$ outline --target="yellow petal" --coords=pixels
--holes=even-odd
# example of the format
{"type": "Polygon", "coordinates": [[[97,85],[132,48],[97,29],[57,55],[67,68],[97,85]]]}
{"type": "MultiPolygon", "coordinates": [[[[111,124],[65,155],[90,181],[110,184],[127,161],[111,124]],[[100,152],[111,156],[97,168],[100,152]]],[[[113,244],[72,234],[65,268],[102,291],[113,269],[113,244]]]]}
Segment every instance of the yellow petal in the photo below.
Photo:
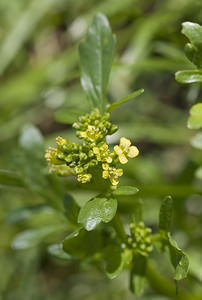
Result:
{"type": "Polygon", "coordinates": [[[124,149],[128,149],[130,147],[131,143],[131,141],[130,140],[125,138],[126,137],[122,137],[120,140],[120,146],[126,148],[124,149]]]}
{"type": "Polygon", "coordinates": [[[105,170],[105,171],[102,172],[102,176],[105,180],[106,179],[109,177],[109,172],[105,170]]]}
{"type": "Polygon", "coordinates": [[[106,159],[107,163],[111,163],[112,161],[112,159],[109,155],[106,159]]]}
{"type": "Polygon", "coordinates": [[[114,187],[116,185],[120,182],[118,180],[114,178],[110,178],[111,182],[114,187]]]}
{"type": "Polygon", "coordinates": [[[123,154],[119,155],[119,160],[121,164],[126,164],[128,161],[127,157],[123,154]]]}
{"type": "Polygon", "coordinates": [[[108,170],[109,169],[109,165],[106,163],[102,164],[103,171],[104,170],[108,170]]]}
{"type": "Polygon", "coordinates": [[[86,138],[87,137],[87,133],[86,132],[82,132],[81,130],[80,135],[81,137],[86,138]]]}
{"type": "Polygon", "coordinates": [[[100,152],[98,147],[93,147],[93,150],[94,154],[99,154],[99,152],[100,152]]]}
{"type": "Polygon", "coordinates": [[[117,169],[116,171],[116,175],[121,176],[123,175],[123,170],[121,169],[117,169]]]}
{"type": "Polygon", "coordinates": [[[127,154],[128,157],[132,158],[136,157],[139,153],[139,151],[137,147],[135,146],[131,146],[129,149],[128,153],[127,154]]]}
{"type": "Polygon", "coordinates": [[[121,148],[117,145],[115,147],[114,145],[114,150],[117,155],[121,155],[123,152],[121,148]]]}

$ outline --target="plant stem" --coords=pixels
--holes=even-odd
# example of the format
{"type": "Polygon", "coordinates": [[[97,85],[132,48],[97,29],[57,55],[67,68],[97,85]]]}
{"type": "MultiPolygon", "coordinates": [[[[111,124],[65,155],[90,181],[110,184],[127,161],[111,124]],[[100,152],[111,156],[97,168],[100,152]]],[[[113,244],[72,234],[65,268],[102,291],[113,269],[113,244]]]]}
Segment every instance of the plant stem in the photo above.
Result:
{"type": "Polygon", "coordinates": [[[160,274],[155,270],[155,268],[151,262],[150,260],[147,265],[147,273],[146,273],[148,281],[153,289],[160,294],[163,295],[170,297],[171,299],[178,300],[202,300],[202,296],[200,296],[194,295],[184,291],[180,290],[176,294],[176,286],[166,279],[160,274]]]}

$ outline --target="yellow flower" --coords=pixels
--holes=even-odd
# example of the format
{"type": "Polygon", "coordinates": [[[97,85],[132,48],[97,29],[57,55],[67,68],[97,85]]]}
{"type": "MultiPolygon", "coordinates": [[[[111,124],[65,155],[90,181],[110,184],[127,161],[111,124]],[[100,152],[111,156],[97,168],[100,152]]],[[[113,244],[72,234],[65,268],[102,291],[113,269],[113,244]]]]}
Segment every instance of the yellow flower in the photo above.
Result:
{"type": "Polygon", "coordinates": [[[87,140],[91,142],[94,142],[100,137],[101,133],[99,129],[92,125],[88,125],[88,127],[86,131],[80,131],[79,134],[80,138],[86,139],[87,140]]]}
{"type": "Polygon", "coordinates": [[[105,179],[109,178],[113,186],[115,186],[119,183],[118,178],[118,177],[123,175],[123,170],[121,169],[117,169],[113,167],[110,167],[108,163],[106,163],[102,164],[103,171],[102,176],[105,179]]]}
{"type": "Polygon", "coordinates": [[[50,147],[46,150],[45,157],[49,164],[53,164],[57,165],[64,164],[64,162],[60,161],[57,157],[59,153],[58,150],[58,149],[50,147]]]}
{"type": "Polygon", "coordinates": [[[110,163],[112,162],[112,158],[110,154],[110,152],[107,144],[104,144],[100,147],[94,147],[93,150],[94,154],[95,154],[98,161],[102,161],[105,162],[110,163]]]}
{"type": "Polygon", "coordinates": [[[77,180],[82,183],[86,183],[90,181],[92,177],[92,175],[90,174],[81,174],[77,176],[77,180]]]}
{"type": "Polygon", "coordinates": [[[139,151],[137,147],[135,146],[131,146],[131,142],[130,140],[123,137],[120,139],[120,143],[119,147],[117,144],[114,148],[114,151],[117,155],[121,164],[126,164],[128,162],[128,158],[132,158],[136,157],[139,153],[139,151]]]}

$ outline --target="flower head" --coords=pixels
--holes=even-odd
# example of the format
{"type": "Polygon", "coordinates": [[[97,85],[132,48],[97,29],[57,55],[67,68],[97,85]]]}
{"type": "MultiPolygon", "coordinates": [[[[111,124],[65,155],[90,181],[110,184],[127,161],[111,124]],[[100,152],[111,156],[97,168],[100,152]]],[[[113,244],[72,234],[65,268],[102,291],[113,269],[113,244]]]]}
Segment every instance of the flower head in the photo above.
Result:
{"type": "Polygon", "coordinates": [[[119,183],[118,178],[119,177],[123,175],[123,170],[121,169],[117,169],[113,167],[112,167],[107,163],[103,163],[105,164],[102,164],[103,171],[102,176],[104,179],[108,179],[109,178],[113,186],[115,186],[119,183]]]}
{"type": "Polygon", "coordinates": [[[131,142],[130,140],[125,138],[126,137],[122,137],[120,140],[120,145],[118,146],[119,145],[114,146],[114,151],[116,155],[117,155],[119,160],[121,164],[126,164],[128,162],[128,158],[132,158],[136,157],[139,153],[139,151],[137,147],[135,146],[131,146],[131,142]]]}
{"type": "Polygon", "coordinates": [[[112,157],[109,150],[108,146],[106,143],[101,146],[99,147],[93,147],[93,151],[96,156],[97,160],[100,161],[110,163],[112,162],[112,157]]]}

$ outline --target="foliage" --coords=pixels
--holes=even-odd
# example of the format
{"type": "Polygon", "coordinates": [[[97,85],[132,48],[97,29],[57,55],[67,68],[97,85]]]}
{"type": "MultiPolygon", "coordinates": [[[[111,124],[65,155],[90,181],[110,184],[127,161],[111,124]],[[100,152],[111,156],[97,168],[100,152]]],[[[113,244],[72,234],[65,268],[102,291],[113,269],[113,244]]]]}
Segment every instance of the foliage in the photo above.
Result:
{"type": "MultiPolygon", "coordinates": [[[[1,124],[0,145],[1,236],[0,263],[4,271],[0,277],[0,298],[7,300],[51,299],[90,299],[134,299],[133,292],[141,299],[193,299],[201,299],[201,247],[200,238],[201,216],[201,154],[200,109],[201,47],[200,43],[201,1],[182,0],[150,1],[119,0],[95,1],[50,0],[38,1],[2,0],[0,4],[0,71],[1,75],[0,92],[0,120],[1,124]],[[50,146],[66,156],[70,155],[55,145],[55,136],[63,137],[60,141],[69,141],[70,145],[88,144],[88,149],[94,146],[93,158],[96,162],[95,171],[90,168],[79,174],[74,173],[74,166],[51,164],[52,171],[63,170],[63,177],[50,173],[44,157],[45,150],[50,146]],[[75,123],[84,128],[79,116],[87,116],[98,109],[101,121],[117,130],[114,135],[105,135],[93,145],[93,141],[84,139],[86,129],[71,127],[75,123]],[[129,160],[128,149],[125,154],[122,147],[126,140],[119,141],[123,136],[139,149],[139,156],[129,160]],[[115,181],[110,181],[109,167],[123,170],[115,181]],[[188,123],[195,131],[185,127],[187,110],[194,104],[188,123]],[[84,183],[74,178],[91,173],[91,181],[84,183]],[[173,74],[179,70],[186,70],[176,74],[187,85],[181,85],[173,80],[173,74]],[[102,38],[92,32],[86,29],[93,19],[93,30],[98,31],[102,38]],[[100,64],[101,55],[106,54],[105,65],[100,64]],[[183,21],[183,36],[179,33],[183,21]],[[107,45],[102,37],[107,34],[107,45]],[[87,230],[89,224],[94,226],[92,230],[87,230]],[[82,79],[83,94],[80,83],[80,75],[82,79]],[[79,54],[85,58],[79,62],[79,54]],[[103,162],[105,152],[108,161],[103,162]],[[186,42],[185,51],[186,57],[182,50],[186,42]],[[175,283],[182,280],[177,288],[175,283]],[[105,113],[108,119],[102,120],[105,113]],[[89,42],[94,44],[88,49],[89,42]]],[[[87,152],[83,147],[74,151],[76,155],[87,152]]]]}

